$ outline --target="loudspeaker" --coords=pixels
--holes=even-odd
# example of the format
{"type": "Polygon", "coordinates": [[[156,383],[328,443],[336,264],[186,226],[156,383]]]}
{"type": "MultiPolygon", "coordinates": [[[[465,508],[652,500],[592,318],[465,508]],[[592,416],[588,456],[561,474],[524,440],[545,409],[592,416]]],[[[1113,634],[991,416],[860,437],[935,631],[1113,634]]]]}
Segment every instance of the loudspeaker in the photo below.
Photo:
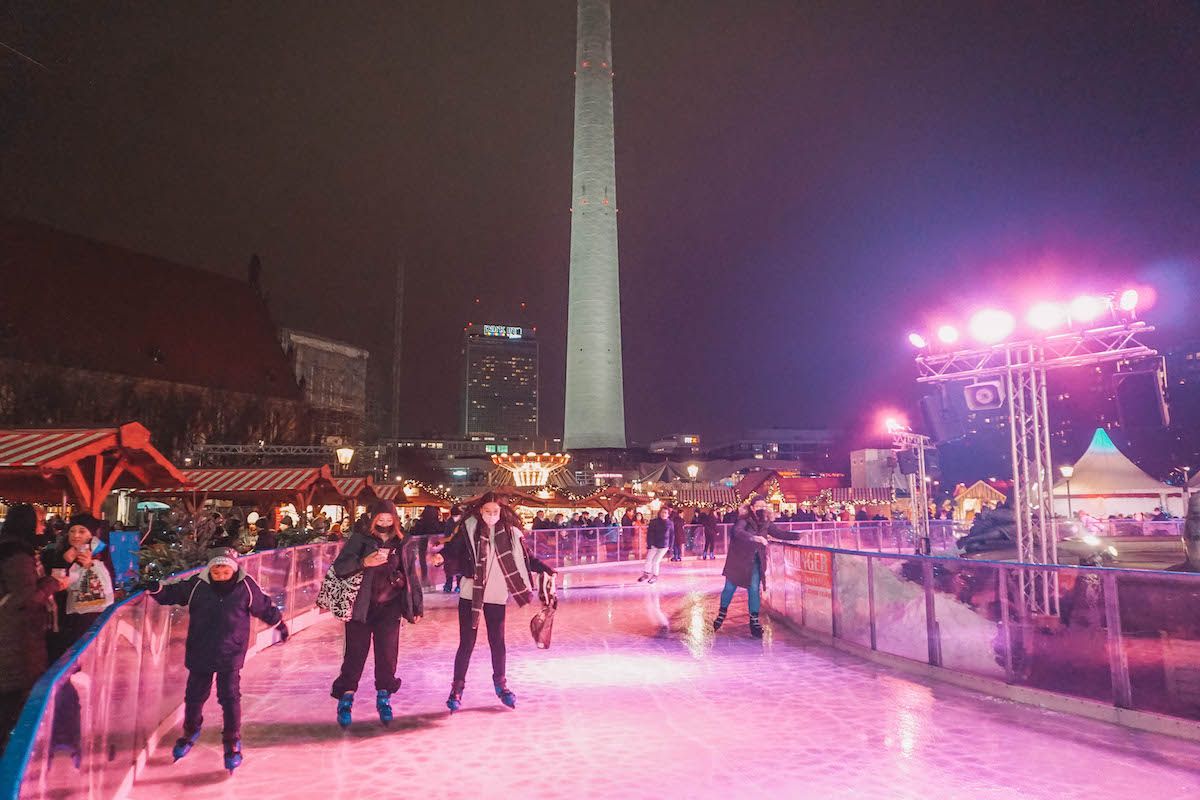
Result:
{"type": "Polygon", "coordinates": [[[935,443],[959,439],[967,435],[965,407],[959,408],[957,404],[949,402],[948,398],[955,396],[962,399],[962,392],[954,390],[948,392],[946,386],[940,386],[935,392],[920,399],[920,407],[927,427],[935,443]]]}
{"type": "Polygon", "coordinates": [[[899,470],[902,475],[913,475],[918,473],[919,467],[917,451],[913,449],[908,449],[897,452],[897,458],[899,466],[899,470]]]}
{"type": "Polygon", "coordinates": [[[1164,372],[1159,369],[1115,373],[1113,377],[1114,383],[1114,392],[1117,405],[1119,422],[1122,429],[1148,429],[1166,427],[1169,423],[1169,414],[1164,395],[1164,372]]]}
{"type": "Polygon", "coordinates": [[[1006,403],[1002,381],[997,380],[983,381],[968,385],[964,390],[964,395],[966,406],[972,412],[1000,409],[1006,403]]]}

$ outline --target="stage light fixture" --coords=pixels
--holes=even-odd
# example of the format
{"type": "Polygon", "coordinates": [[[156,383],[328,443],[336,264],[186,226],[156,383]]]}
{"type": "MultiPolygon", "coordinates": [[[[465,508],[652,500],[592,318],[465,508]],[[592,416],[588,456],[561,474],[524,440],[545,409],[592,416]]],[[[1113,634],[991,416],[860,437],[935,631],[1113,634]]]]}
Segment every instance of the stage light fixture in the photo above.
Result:
{"type": "Polygon", "coordinates": [[[914,332],[909,334],[908,340],[912,346],[919,349],[924,349],[927,345],[927,341],[921,334],[914,332]]]}
{"type": "Polygon", "coordinates": [[[958,341],[959,337],[959,332],[954,326],[947,324],[939,327],[937,331],[938,339],[945,344],[952,344],[958,341]]]}
{"type": "Polygon", "coordinates": [[[969,329],[972,336],[977,340],[986,344],[996,343],[1010,336],[1015,328],[1015,319],[1009,312],[992,308],[978,311],[970,320],[969,329]]]}
{"type": "Polygon", "coordinates": [[[1139,297],[1139,292],[1135,289],[1128,289],[1121,293],[1119,300],[1119,306],[1122,311],[1127,312],[1132,312],[1137,308],[1139,297]]]}
{"type": "Polygon", "coordinates": [[[1043,331],[1048,331],[1061,326],[1067,321],[1067,311],[1061,304],[1052,302],[1041,302],[1034,305],[1029,312],[1027,318],[1028,323],[1034,328],[1043,331]]]}
{"type": "Polygon", "coordinates": [[[1095,320],[1103,314],[1107,306],[1106,301],[1102,298],[1086,295],[1075,298],[1070,304],[1070,315],[1073,321],[1080,322],[1090,322],[1095,320]]]}

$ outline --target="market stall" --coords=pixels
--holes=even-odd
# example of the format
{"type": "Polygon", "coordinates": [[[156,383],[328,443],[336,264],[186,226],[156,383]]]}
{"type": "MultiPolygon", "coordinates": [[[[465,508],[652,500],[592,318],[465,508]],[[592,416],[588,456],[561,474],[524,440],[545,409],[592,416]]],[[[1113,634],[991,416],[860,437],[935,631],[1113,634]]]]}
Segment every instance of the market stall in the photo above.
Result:
{"type": "Polygon", "coordinates": [[[180,485],[168,488],[156,488],[140,493],[148,498],[172,497],[181,500],[190,513],[196,514],[209,500],[226,500],[237,504],[254,505],[267,510],[273,515],[280,504],[293,504],[300,518],[301,528],[307,524],[307,508],[315,502],[345,503],[345,496],[334,481],[328,465],[317,467],[270,467],[191,469],[183,471],[180,485]]]}

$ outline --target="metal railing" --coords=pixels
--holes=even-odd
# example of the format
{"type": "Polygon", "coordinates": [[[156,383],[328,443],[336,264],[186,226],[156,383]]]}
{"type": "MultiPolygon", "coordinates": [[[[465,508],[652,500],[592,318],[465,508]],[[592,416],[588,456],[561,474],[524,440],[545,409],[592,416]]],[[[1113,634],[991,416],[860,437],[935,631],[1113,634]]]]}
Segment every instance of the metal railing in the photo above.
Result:
{"type": "MultiPolygon", "coordinates": [[[[107,610],[82,640],[61,657],[35,685],[0,763],[0,799],[43,800],[77,797],[107,798],[121,796],[134,784],[145,754],[172,723],[183,696],[184,650],[188,620],[187,608],[160,605],[142,591],[107,610]]],[[[321,581],[341,546],[336,541],[258,553],[240,558],[240,564],[273,600],[289,623],[314,608],[321,581]]],[[[260,620],[252,619],[251,643],[267,628],[260,620]]]]}
{"type": "Polygon", "coordinates": [[[1031,565],[812,547],[772,540],[764,605],[796,626],[882,652],[967,674],[1112,705],[1196,721],[1200,715],[1200,575],[1158,571],[1031,565]],[[1032,615],[1021,601],[1020,584],[1044,573],[1053,574],[1057,615],[1032,615]]]}

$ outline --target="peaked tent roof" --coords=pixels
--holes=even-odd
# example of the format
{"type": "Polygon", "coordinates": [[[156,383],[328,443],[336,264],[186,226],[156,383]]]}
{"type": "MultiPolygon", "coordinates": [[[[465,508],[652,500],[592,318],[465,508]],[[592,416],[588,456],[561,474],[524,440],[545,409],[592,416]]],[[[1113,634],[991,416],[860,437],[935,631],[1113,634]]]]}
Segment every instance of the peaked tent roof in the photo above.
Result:
{"type": "MultiPolygon", "coordinates": [[[[1129,495],[1157,495],[1165,491],[1178,494],[1180,490],[1155,479],[1138,467],[1116,447],[1104,429],[1097,429],[1087,450],[1074,466],[1074,472],[1070,480],[1070,494],[1074,497],[1129,495]]],[[[1055,496],[1067,497],[1067,482],[1064,478],[1055,485],[1055,496]]]]}

